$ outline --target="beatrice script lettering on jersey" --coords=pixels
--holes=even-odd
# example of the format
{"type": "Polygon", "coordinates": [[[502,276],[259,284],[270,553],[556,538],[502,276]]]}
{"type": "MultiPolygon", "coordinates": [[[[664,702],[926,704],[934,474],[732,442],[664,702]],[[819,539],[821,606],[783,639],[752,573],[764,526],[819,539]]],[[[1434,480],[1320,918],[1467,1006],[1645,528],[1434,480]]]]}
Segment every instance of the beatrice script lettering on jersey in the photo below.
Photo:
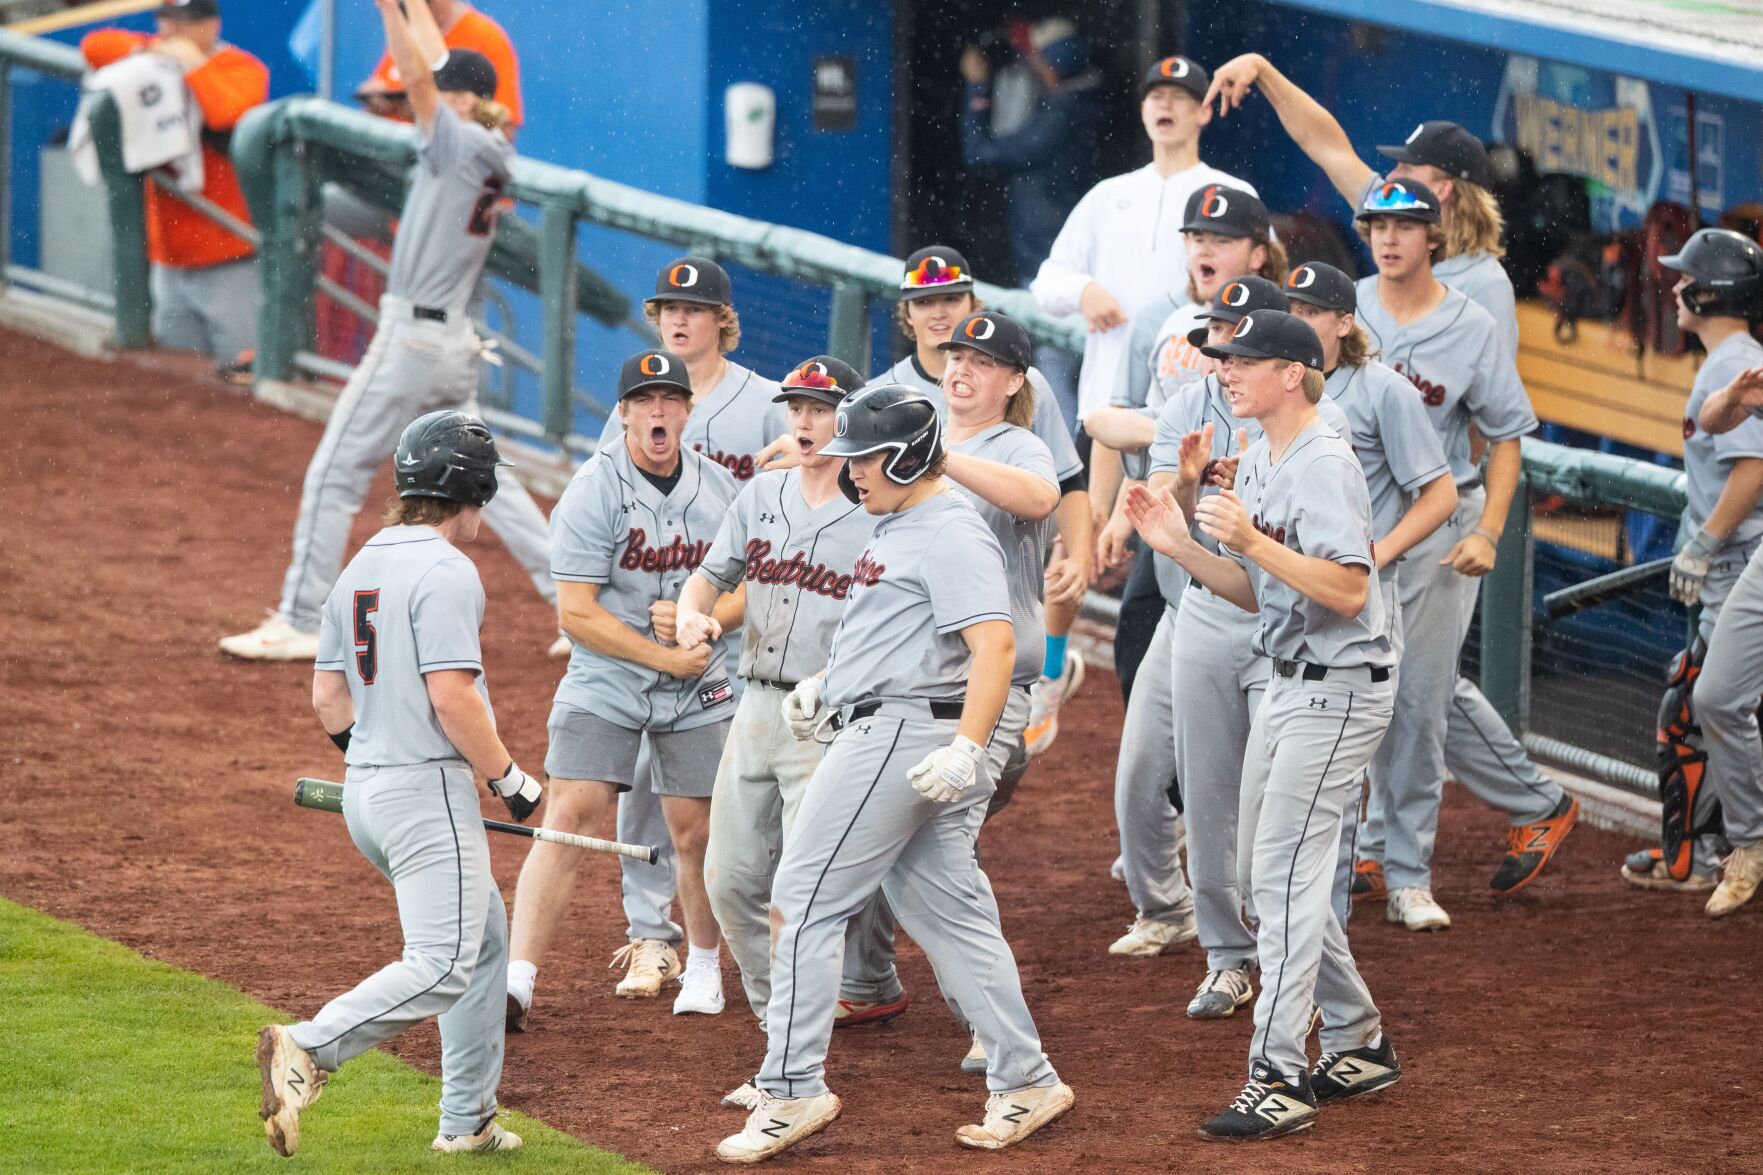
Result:
{"type": "Polygon", "coordinates": [[[846,599],[854,578],[821,564],[809,564],[800,550],[788,559],[769,558],[774,544],[764,539],[751,539],[747,545],[745,575],[747,580],[765,584],[797,585],[804,590],[842,601],[846,599]]]}
{"type": "Polygon", "coordinates": [[[682,569],[691,570],[698,568],[710,545],[706,540],[687,542],[676,534],[670,543],[657,547],[648,547],[645,529],[633,527],[628,534],[626,547],[619,561],[619,567],[624,570],[651,572],[664,572],[682,569]]]}
{"type": "Polygon", "coordinates": [[[854,584],[864,586],[873,586],[878,583],[885,572],[885,565],[878,563],[871,559],[867,549],[853,567],[852,579],[854,584]]]}

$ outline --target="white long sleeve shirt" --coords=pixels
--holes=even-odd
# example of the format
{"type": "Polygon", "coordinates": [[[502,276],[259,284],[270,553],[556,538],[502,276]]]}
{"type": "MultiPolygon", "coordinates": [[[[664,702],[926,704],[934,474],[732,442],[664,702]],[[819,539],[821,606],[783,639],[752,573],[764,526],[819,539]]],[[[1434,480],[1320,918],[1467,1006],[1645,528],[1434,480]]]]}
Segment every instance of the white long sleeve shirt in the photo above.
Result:
{"type": "MultiPolygon", "coordinates": [[[[1159,297],[1173,295],[1178,303],[1186,301],[1186,251],[1181,229],[1190,195],[1207,184],[1222,184],[1255,193],[1253,185],[1202,163],[1162,178],[1151,165],[1103,181],[1086,194],[1069,215],[1030,288],[1040,306],[1052,315],[1078,314],[1083,290],[1092,280],[1113,295],[1128,318],[1159,297]]],[[[1088,332],[1078,387],[1078,418],[1108,403],[1127,340],[1126,325],[1106,332],[1088,332]]]]}

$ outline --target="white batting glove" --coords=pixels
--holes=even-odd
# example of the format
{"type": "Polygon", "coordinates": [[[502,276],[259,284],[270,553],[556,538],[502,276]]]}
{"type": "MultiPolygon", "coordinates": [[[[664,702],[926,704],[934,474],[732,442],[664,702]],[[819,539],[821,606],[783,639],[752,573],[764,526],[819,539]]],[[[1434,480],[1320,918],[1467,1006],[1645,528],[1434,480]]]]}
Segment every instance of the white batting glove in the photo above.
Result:
{"type": "Polygon", "coordinates": [[[810,677],[800,682],[785,698],[782,704],[782,713],[794,737],[800,741],[807,741],[813,738],[826,710],[823,697],[824,680],[819,677],[810,677]]]}
{"type": "Polygon", "coordinates": [[[513,761],[502,777],[486,781],[488,788],[503,800],[516,822],[523,822],[534,813],[542,797],[542,787],[539,781],[522,771],[513,761]]]}
{"type": "Polygon", "coordinates": [[[1703,584],[1711,569],[1714,555],[1718,552],[1722,541],[1703,530],[1699,530],[1674,558],[1669,576],[1669,589],[1672,597],[1687,606],[1695,605],[1699,600],[1703,584]]]}
{"type": "Polygon", "coordinates": [[[957,736],[951,744],[933,751],[907,772],[908,779],[916,790],[932,801],[946,803],[959,799],[976,781],[984,752],[978,744],[964,736],[957,736]]]}

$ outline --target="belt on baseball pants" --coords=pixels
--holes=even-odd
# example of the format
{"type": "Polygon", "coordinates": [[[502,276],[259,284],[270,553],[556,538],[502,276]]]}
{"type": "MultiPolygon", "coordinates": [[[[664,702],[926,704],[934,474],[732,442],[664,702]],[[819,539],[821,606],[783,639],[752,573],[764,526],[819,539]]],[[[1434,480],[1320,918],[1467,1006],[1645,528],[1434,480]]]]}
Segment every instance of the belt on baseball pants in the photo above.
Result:
{"type": "Polygon", "coordinates": [[[410,311],[413,318],[441,323],[447,322],[449,317],[448,311],[441,308],[421,306],[413,306],[410,311]]]}
{"type": "Polygon", "coordinates": [[[751,684],[784,692],[793,692],[799,684],[798,682],[789,682],[751,677],[745,679],[751,684]]]}
{"type": "MultiPolygon", "coordinates": [[[[932,720],[955,720],[962,716],[964,699],[950,700],[933,700],[923,703],[886,703],[889,711],[903,716],[922,717],[927,709],[932,720]]],[[[883,710],[885,704],[877,699],[841,709],[829,717],[828,725],[835,732],[859,720],[876,715],[883,710]]]]}
{"type": "MultiPolygon", "coordinates": [[[[1326,679],[1331,670],[1330,667],[1311,664],[1300,661],[1272,658],[1273,672],[1282,677],[1300,676],[1307,681],[1318,681],[1326,679]]],[[[1362,667],[1367,669],[1371,683],[1380,683],[1388,681],[1390,677],[1390,670],[1386,667],[1362,667]]]]}

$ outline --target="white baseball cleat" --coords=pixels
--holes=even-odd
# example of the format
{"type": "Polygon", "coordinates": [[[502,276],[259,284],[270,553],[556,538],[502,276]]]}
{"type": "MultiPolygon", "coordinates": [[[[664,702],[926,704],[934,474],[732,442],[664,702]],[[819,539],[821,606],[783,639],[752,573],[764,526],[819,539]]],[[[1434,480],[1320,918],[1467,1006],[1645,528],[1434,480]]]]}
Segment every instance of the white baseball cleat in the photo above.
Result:
{"type": "Polygon", "coordinates": [[[761,1090],[758,1094],[758,1103],[751,1112],[743,1130],[724,1139],[716,1149],[717,1158],[727,1163],[755,1163],[770,1158],[823,1129],[840,1116],[841,1104],[837,1096],[829,1092],[817,1096],[791,1099],[778,1098],[761,1090]]]}
{"type": "Polygon", "coordinates": [[[722,1097],[720,1104],[726,1108],[735,1108],[750,1111],[757,1107],[761,1094],[758,1088],[751,1082],[746,1082],[722,1097]]]}
{"type": "Polygon", "coordinates": [[[1136,920],[1125,935],[1115,941],[1108,949],[1111,956],[1150,957],[1160,955],[1174,947],[1197,938],[1197,927],[1194,914],[1189,911],[1179,922],[1173,923],[1142,918],[1136,920]]]}
{"type": "Polygon", "coordinates": [[[260,1114],[270,1145],[281,1157],[293,1156],[299,1145],[299,1112],[317,1101],[329,1075],[317,1067],[310,1054],[295,1043],[287,1026],[270,1024],[260,1031],[256,1054],[262,1078],[262,1099],[260,1114]]]}
{"type": "Polygon", "coordinates": [[[1428,888],[1406,887],[1390,890],[1386,912],[1387,921],[1398,923],[1408,930],[1420,932],[1445,930],[1451,926],[1450,915],[1435,901],[1428,888]]]}
{"type": "Polygon", "coordinates": [[[1110,878],[1116,882],[1125,883],[1125,871],[1124,858],[1118,855],[1114,860],[1110,867],[1110,878]]]}
{"type": "Polygon", "coordinates": [[[677,951],[669,944],[660,940],[638,939],[628,943],[613,956],[608,968],[626,967],[626,976],[616,985],[615,994],[621,998],[655,998],[665,983],[680,975],[681,966],[677,951]]]}
{"type": "Polygon", "coordinates": [[[319,641],[318,633],[302,633],[280,617],[274,614],[250,632],[220,638],[218,644],[221,651],[236,658],[259,661],[280,662],[316,661],[319,641]]]}
{"type": "Polygon", "coordinates": [[[725,1004],[720,967],[714,965],[698,966],[688,965],[681,982],[681,989],[673,1005],[673,1014],[693,1014],[715,1015],[723,1011],[725,1004]]]}
{"type": "Polygon", "coordinates": [[[980,1150],[1003,1150],[1018,1143],[1043,1126],[1064,1115],[1074,1104],[1074,1093],[1065,1083],[1059,1082],[1053,1085],[991,1095],[986,1102],[984,1120],[981,1124],[964,1126],[957,1130],[956,1139],[961,1145],[980,1150]]]}
{"type": "Polygon", "coordinates": [[[970,1049],[960,1062],[960,1068],[965,1073],[983,1075],[987,1073],[989,1058],[984,1046],[974,1035],[970,1049]]]}
{"type": "Polygon", "coordinates": [[[1195,1019],[1222,1019],[1232,1017],[1237,1010],[1249,1002],[1253,995],[1253,986],[1247,966],[1238,969],[1209,970],[1186,1009],[1187,1017],[1195,1019]]]}
{"type": "Polygon", "coordinates": [[[1724,917],[1736,911],[1752,899],[1763,880],[1763,842],[1733,850],[1722,862],[1722,879],[1704,908],[1710,917],[1724,917]]]}
{"type": "Polygon", "coordinates": [[[1068,652],[1061,674],[1058,678],[1041,677],[1031,688],[1031,713],[1023,735],[1026,754],[1031,758],[1041,754],[1052,745],[1058,735],[1058,713],[1063,704],[1081,687],[1085,676],[1085,664],[1081,658],[1068,652]]]}
{"type": "Polygon", "coordinates": [[[444,1153],[488,1152],[520,1149],[523,1145],[522,1138],[491,1120],[478,1132],[467,1135],[438,1134],[432,1145],[433,1150],[444,1153]]]}
{"type": "Polygon", "coordinates": [[[573,646],[568,636],[560,634],[554,642],[548,647],[547,656],[553,658],[561,658],[568,657],[571,653],[573,646]]]}

